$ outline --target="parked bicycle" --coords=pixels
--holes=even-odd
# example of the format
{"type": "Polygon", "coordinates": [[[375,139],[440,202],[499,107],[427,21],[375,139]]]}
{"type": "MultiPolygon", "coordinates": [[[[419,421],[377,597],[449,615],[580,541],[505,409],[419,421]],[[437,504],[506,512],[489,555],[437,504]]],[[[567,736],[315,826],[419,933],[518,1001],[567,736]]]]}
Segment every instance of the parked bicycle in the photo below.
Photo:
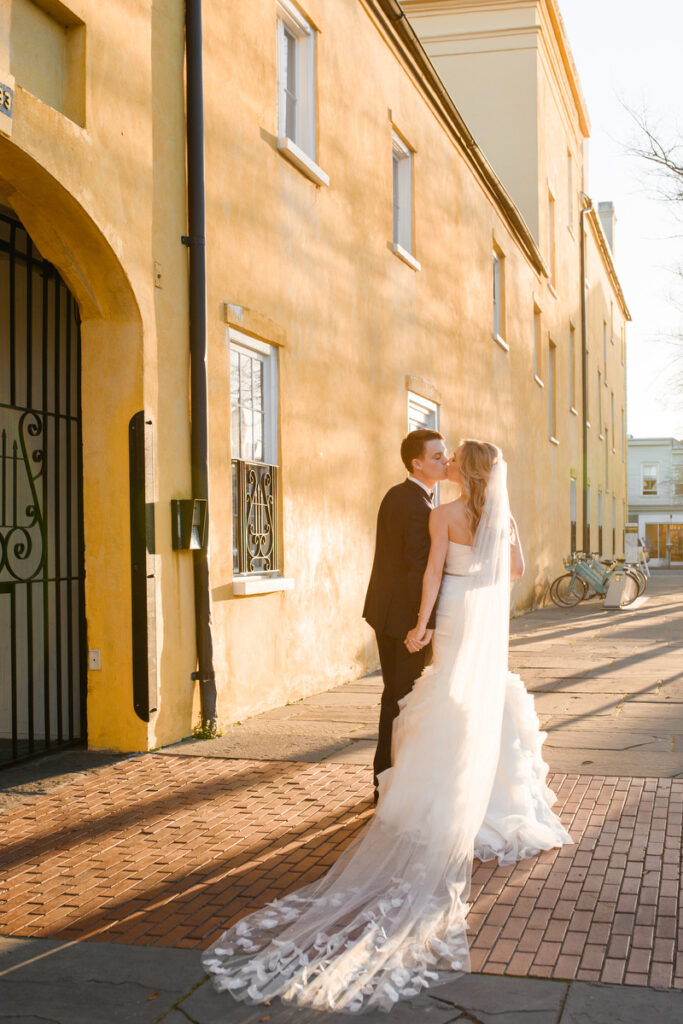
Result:
{"type": "Polygon", "coordinates": [[[615,561],[609,565],[604,565],[596,554],[587,555],[582,552],[575,552],[568,558],[563,560],[567,572],[552,582],[550,589],[550,596],[554,603],[561,607],[572,607],[589,596],[598,595],[604,597],[614,579],[625,579],[626,584],[621,603],[623,607],[629,605],[642,593],[644,576],[635,572],[632,567],[615,561]]]}

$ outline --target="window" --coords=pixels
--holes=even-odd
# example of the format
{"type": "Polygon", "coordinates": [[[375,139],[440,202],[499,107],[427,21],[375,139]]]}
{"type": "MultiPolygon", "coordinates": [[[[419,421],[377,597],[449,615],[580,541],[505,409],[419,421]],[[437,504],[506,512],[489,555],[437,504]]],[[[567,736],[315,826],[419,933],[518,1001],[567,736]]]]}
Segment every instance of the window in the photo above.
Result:
{"type": "Polygon", "coordinates": [[[541,376],[541,311],[534,303],[533,312],[533,365],[534,377],[537,383],[542,387],[544,386],[541,376]]]}
{"type": "Polygon", "coordinates": [[[673,472],[674,492],[675,496],[683,496],[683,466],[677,464],[674,468],[673,472]]]}
{"type": "Polygon", "coordinates": [[[434,430],[438,430],[439,416],[439,406],[434,402],[410,391],[408,393],[408,431],[411,431],[424,428],[434,430]]]}
{"type": "Polygon", "coordinates": [[[548,233],[547,238],[547,253],[549,273],[549,285],[554,289],[556,283],[555,250],[555,199],[553,193],[549,189],[548,196],[548,204],[547,217],[548,221],[547,228],[548,233]]]}
{"type": "Polygon", "coordinates": [[[278,0],[277,9],[278,14],[277,29],[278,109],[277,146],[281,154],[318,185],[329,185],[329,178],[316,163],[315,86],[315,31],[291,0],[278,0]]]}
{"type": "Polygon", "coordinates": [[[556,345],[551,341],[549,341],[548,350],[548,372],[547,370],[549,413],[549,432],[550,440],[557,443],[557,435],[556,396],[556,345]]]}
{"type": "Polygon", "coordinates": [[[612,452],[616,453],[616,449],[615,416],[615,411],[614,392],[611,392],[611,430],[612,448],[612,452]]]}
{"type": "Polygon", "coordinates": [[[607,323],[604,319],[603,324],[603,361],[604,377],[605,383],[607,380],[607,323]]]}
{"type": "Polygon", "coordinates": [[[605,460],[605,492],[609,494],[609,432],[607,427],[605,427],[605,452],[604,456],[605,460]]]}
{"type": "Polygon", "coordinates": [[[658,463],[641,463],[641,473],[642,495],[658,495],[658,463]]]}
{"type": "Polygon", "coordinates": [[[420,265],[413,255],[413,155],[411,151],[399,136],[393,131],[392,136],[393,207],[393,251],[414,269],[419,270],[420,265]]]}
{"type": "Polygon", "coordinates": [[[570,554],[577,550],[576,543],[576,528],[577,524],[576,511],[576,479],[571,477],[570,482],[570,554]]]}
{"type": "Polygon", "coordinates": [[[600,370],[597,371],[597,406],[598,428],[599,437],[602,439],[604,437],[603,433],[602,412],[602,374],[600,370]]]}
{"type": "Polygon", "coordinates": [[[614,344],[614,312],[613,301],[610,304],[610,340],[611,344],[614,344]]]}
{"type": "Polygon", "coordinates": [[[621,418],[622,458],[622,462],[626,462],[626,436],[625,415],[623,407],[621,410],[621,418]]]}
{"type": "Polygon", "coordinates": [[[567,224],[570,229],[573,229],[574,219],[573,177],[573,162],[571,153],[569,150],[567,153],[567,224]]]}
{"type": "MultiPolygon", "coordinates": [[[[408,391],[408,431],[424,428],[434,430],[439,430],[439,408],[438,404],[413,392],[408,391]]],[[[433,502],[435,506],[439,504],[439,484],[434,487],[433,502]]]]}
{"type": "Polygon", "coordinates": [[[603,496],[602,491],[598,490],[598,554],[602,556],[603,550],[603,542],[602,538],[603,528],[603,496]]]}
{"type": "Polygon", "coordinates": [[[494,243],[492,255],[493,308],[493,338],[507,350],[509,346],[504,342],[505,324],[505,291],[504,256],[502,252],[494,243]]]}
{"type": "Polygon", "coordinates": [[[576,414],[575,401],[576,356],[576,351],[575,347],[576,341],[574,324],[570,322],[569,335],[569,401],[570,411],[576,414]]]}
{"type": "Polygon", "coordinates": [[[274,347],[231,328],[229,332],[230,366],[232,485],[233,497],[233,567],[235,574],[272,574],[278,571],[277,550],[277,489],[278,479],[277,454],[277,418],[278,412],[277,355],[274,347]]]}
{"type": "Polygon", "coordinates": [[[612,502],[612,556],[616,558],[616,499],[613,495],[612,502]]]}

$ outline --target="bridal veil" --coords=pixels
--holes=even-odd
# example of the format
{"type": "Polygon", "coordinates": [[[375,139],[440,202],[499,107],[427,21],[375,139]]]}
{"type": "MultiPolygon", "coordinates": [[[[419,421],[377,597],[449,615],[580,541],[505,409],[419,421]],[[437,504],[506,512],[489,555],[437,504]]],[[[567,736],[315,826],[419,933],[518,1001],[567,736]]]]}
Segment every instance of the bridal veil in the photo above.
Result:
{"type": "Polygon", "coordinates": [[[278,997],[304,1007],[360,1013],[373,1009],[389,1010],[398,999],[416,995],[424,988],[469,969],[466,914],[475,839],[485,816],[497,771],[508,673],[510,522],[505,463],[501,457],[491,471],[483,514],[475,533],[468,575],[445,577],[439,599],[435,660],[402,703],[394,728],[393,767],[380,774],[380,800],[373,819],[323,878],[244,917],[203,954],[203,963],[217,987],[250,1004],[278,997]]]}

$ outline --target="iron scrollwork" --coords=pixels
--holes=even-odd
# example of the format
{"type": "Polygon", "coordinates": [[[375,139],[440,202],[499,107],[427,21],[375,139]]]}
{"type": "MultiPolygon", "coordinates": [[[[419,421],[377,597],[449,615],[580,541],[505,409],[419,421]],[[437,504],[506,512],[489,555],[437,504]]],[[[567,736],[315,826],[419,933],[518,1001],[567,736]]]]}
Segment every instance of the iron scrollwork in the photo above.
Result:
{"type": "Polygon", "coordinates": [[[262,463],[233,460],[234,499],[236,504],[234,522],[235,571],[240,574],[275,574],[278,570],[278,550],[277,493],[278,467],[262,463]]]}
{"type": "Polygon", "coordinates": [[[43,419],[34,412],[26,410],[20,417],[17,431],[19,439],[12,439],[4,427],[0,435],[0,578],[5,572],[15,581],[26,582],[39,576],[42,572],[45,553],[44,524],[35,482],[44,474],[45,463],[43,419]]]}

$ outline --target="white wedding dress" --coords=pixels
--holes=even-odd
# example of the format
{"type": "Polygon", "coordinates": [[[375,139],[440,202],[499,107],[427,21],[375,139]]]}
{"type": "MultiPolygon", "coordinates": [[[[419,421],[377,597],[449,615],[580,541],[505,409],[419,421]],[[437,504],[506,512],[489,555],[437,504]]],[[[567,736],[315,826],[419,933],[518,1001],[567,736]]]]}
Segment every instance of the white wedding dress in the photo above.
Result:
{"type": "Polygon", "coordinates": [[[540,754],[544,738],[532,702],[519,677],[507,671],[509,624],[509,519],[505,462],[499,462],[490,476],[485,511],[471,547],[450,543],[438,603],[433,662],[404,699],[393,729],[392,767],[379,776],[380,799],[372,820],[323,878],[252,913],[229,929],[203,956],[204,968],[214,976],[214,987],[250,1004],[278,997],[302,1007],[360,1013],[376,1008],[389,1010],[398,999],[417,995],[422,989],[469,970],[466,917],[473,856],[506,864],[573,841],[551,809],[555,796],[544,783],[548,769],[540,754]]]}

